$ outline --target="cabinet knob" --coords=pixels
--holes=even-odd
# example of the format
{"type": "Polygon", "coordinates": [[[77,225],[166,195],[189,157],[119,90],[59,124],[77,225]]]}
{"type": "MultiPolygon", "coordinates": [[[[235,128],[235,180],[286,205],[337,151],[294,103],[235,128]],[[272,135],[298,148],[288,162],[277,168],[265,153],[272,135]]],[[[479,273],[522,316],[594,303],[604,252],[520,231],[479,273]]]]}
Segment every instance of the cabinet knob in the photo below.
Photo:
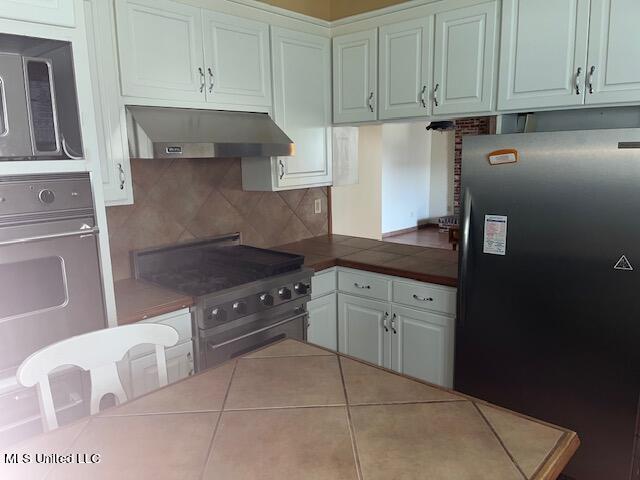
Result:
{"type": "Polygon", "coordinates": [[[581,93],[580,88],[580,84],[579,80],[582,72],[582,68],[580,67],[578,67],[575,77],[575,85],[576,95],[580,95],[581,93]]]}
{"type": "Polygon", "coordinates": [[[596,70],[596,69],[595,65],[592,65],[589,70],[588,83],[589,94],[593,94],[594,92],[593,80],[593,76],[596,70]]]}

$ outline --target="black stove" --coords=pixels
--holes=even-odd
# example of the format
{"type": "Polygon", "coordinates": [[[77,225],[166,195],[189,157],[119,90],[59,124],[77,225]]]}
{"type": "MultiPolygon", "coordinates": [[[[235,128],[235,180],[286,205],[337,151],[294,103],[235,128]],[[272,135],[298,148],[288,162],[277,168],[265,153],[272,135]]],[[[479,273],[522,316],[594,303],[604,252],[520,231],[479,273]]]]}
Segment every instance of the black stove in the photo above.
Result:
{"type": "Polygon", "coordinates": [[[196,303],[191,309],[194,340],[194,355],[197,370],[213,366],[235,356],[286,337],[305,340],[308,321],[306,304],[310,296],[312,271],[302,267],[305,258],[300,255],[241,245],[239,233],[219,237],[137,251],[133,253],[135,277],[196,297],[196,303]]]}

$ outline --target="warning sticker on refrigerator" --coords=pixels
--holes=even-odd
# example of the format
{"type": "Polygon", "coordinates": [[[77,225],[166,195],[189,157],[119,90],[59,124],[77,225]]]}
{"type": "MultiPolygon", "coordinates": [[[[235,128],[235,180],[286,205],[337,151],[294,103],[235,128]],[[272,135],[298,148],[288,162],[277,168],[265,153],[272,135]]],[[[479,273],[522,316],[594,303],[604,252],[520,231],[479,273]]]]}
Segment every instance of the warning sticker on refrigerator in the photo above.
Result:
{"type": "Polygon", "coordinates": [[[483,253],[497,255],[506,255],[507,230],[507,216],[493,215],[485,215],[484,228],[484,240],[483,253]]]}

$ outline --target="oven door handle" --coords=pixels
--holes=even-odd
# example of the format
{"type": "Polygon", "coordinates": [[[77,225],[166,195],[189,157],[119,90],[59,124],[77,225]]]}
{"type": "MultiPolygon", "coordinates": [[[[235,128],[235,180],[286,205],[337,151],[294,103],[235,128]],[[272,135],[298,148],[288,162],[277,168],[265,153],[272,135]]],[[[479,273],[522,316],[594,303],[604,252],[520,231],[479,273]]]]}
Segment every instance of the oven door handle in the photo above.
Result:
{"type": "Polygon", "coordinates": [[[81,229],[74,231],[49,234],[38,236],[19,238],[8,240],[0,241],[0,246],[6,246],[18,244],[27,243],[38,241],[62,238],[74,236],[81,236],[99,234],[99,227],[93,227],[91,228],[81,229]]]}
{"type": "Polygon", "coordinates": [[[209,350],[215,350],[222,347],[227,345],[241,340],[285,324],[296,320],[308,316],[308,312],[306,311],[286,319],[268,326],[247,333],[231,339],[225,341],[217,344],[213,344],[209,342],[207,345],[209,350]]]}

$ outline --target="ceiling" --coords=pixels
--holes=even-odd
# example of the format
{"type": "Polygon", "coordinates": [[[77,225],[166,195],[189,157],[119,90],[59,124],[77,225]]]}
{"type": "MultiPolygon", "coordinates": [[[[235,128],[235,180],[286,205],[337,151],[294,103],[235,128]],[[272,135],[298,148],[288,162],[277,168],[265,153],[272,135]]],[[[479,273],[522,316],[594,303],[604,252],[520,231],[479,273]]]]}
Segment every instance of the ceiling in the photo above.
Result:
{"type": "Polygon", "coordinates": [[[300,13],[322,19],[331,21],[365,12],[374,10],[401,3],[408,0],[260,0],[266,3],[300,13]]]}

